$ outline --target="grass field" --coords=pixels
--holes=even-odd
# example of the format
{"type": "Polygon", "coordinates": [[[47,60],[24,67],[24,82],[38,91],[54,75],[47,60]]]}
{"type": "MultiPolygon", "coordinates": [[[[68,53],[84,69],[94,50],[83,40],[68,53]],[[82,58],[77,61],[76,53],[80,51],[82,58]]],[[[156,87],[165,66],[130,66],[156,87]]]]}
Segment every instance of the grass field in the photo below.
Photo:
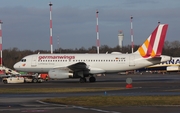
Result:
{"type": "Polygon", "coordinates": [[[70,105],[85,106],[92,107],[97,106],[95,107],[106,106],[147,106],[168,105],[180,105],[180,96],[85,96],[81,97],[75,97],[57,98],[45,99],[41,101],[59,104],[70,105]]]}
{"type": "MultiPolygon", "coordinates": [[[[102,93],[102,96],[89,96],[75,97],[57,98],[50,98],[42,100],[42,101],[46,102],[62,104],[69,105],[88,106],[141,106],[156,105],[154,106],[161,105],[180,105],[180,96],[111,96],[105,95],[102,93]]],[[[0,94],[9,93],[19,93],[17,94],[24,93],[60,93],[79,92],[95,92],[99,91],[106,92],[104,91],[119,90],[130,90],[123,87],[109,87],[101,88],[95,87],[97,88],[0,88],[0,94]]]]}
{"type": "Polygon", "coordinates": [[[105,91],[120,90],[125,89],[127,88],[115,87],[107,87],[101,88],[95,87],[97,88],[0,88],[0,94],[3,93],[64,93],[68,92],[66,93],[71,92],[92,92],[101,91],[105,91]]]}

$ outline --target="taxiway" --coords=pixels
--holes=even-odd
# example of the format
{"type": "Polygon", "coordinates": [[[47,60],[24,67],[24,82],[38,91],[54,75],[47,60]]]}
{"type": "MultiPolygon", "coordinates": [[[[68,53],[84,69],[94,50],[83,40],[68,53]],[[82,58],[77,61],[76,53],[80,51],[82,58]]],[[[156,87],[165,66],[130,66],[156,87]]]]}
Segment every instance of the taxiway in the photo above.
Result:
{"type": "MultiPolygon", "coordinates": [[[[6,84],[0,83],[0,88],[32,88],[36,87],[41,88],[59,88],[64,87],[62,88],[89,87],[124,87],[124,90],[114,91],[107,91],[106,94],[107,96],[116,95],[130,96],[145,95],[180,95],[180,74],[174,73],[176,74],[149,74],[139,75],[141,74],[133,75],[123,75],[111,74],[104,76],[97,77],[97,82],[93,83],[78,83],[78,79],[56,80],[51,80],[47,82],[41,83],[35,83],[13,84],[6,84]],[[129,89],[125,89],[126,83],[126,78],[133,78],[133,88],[129,89]]],[[[98,92],[92,92],[70,93],[41,93],[21,94],[23,93],[17,94],[0,94],[0,112],[11,113],[11,112],[15,113],[24,112],[51,112],[55,113],[64,112],[68,113],[72,112],[77,113],[99,113],[103,112],[116,113],[137,113],[141,112],[152,113],[152,112],[157,113],[178,113],[180,110],[180,106],[133,106],[125,107],[121,106],[119,107],[115,106],[111,107],[107,107],[87,108],[78,106],[68,105],[62,105],[43,103],[39,102],[38,100],[46,98],[60,97],[79,96],[87,96],[100,95],[104,95],[104,91],[100,91],[98,92]]]]}

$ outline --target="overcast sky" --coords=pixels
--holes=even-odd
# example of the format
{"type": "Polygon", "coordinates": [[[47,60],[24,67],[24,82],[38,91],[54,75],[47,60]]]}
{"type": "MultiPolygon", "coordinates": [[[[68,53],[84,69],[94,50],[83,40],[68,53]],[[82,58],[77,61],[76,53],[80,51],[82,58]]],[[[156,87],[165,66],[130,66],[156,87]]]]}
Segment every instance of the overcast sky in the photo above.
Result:
{"type": "MultiPolygon", "coordinates": [[[[56,49],[60,47],[64,49],[71,49],[84,47],[87,48],[94,46],[96,46],[96,10],[100,11],[99,12],[99,25],[100,45],[107,45],[111,47],[114,47],[118,45],[118,31],[122,30],[124,34],[124,38],[123,45],[131,45],[130,26],[130,15],[134,16],[133,17],[134,44],[142,44],[145,40],[152,32],[158,24],[158,21],[169,24],[166,40],[171,41],[180,40],[180,0],[51,0],[52,4],[53,34],[53,48],[56,49]]],[[[0,18],[3,22],[2,27],[3,49],[8,49],[16,47],[21,50],[50,50],[50,46],[49,13],[49,5],[50,0],[0,0],[0,18]]]]}

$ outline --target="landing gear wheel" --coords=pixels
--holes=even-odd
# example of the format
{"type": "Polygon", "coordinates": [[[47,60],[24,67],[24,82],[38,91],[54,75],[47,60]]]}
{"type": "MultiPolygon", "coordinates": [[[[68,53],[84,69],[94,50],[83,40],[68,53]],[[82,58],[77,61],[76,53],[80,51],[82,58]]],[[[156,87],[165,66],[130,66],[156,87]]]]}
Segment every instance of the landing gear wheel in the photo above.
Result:
{"type": "Polygon", "coordinates": [[[86,78],[82,77],[84,78],[80,78],[80,83],[85,83],[87,81],[86,78]]]}
{"type": "Polygon", "coordinates": [[[89,82],[96,82],[96,78],[94,77],[90,77],[89,80],[89,82]]]}

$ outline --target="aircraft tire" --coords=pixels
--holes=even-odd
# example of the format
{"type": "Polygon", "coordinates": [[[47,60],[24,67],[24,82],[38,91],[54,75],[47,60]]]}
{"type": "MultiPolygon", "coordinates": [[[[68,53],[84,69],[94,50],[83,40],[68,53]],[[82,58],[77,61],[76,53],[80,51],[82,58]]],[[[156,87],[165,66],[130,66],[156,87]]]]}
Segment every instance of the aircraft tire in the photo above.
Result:
{"type": "Polygon", "coordinates": [[[96,82],[96,78],[94,77],[90,77],[89,80],[89,82],[96,82]]]}

